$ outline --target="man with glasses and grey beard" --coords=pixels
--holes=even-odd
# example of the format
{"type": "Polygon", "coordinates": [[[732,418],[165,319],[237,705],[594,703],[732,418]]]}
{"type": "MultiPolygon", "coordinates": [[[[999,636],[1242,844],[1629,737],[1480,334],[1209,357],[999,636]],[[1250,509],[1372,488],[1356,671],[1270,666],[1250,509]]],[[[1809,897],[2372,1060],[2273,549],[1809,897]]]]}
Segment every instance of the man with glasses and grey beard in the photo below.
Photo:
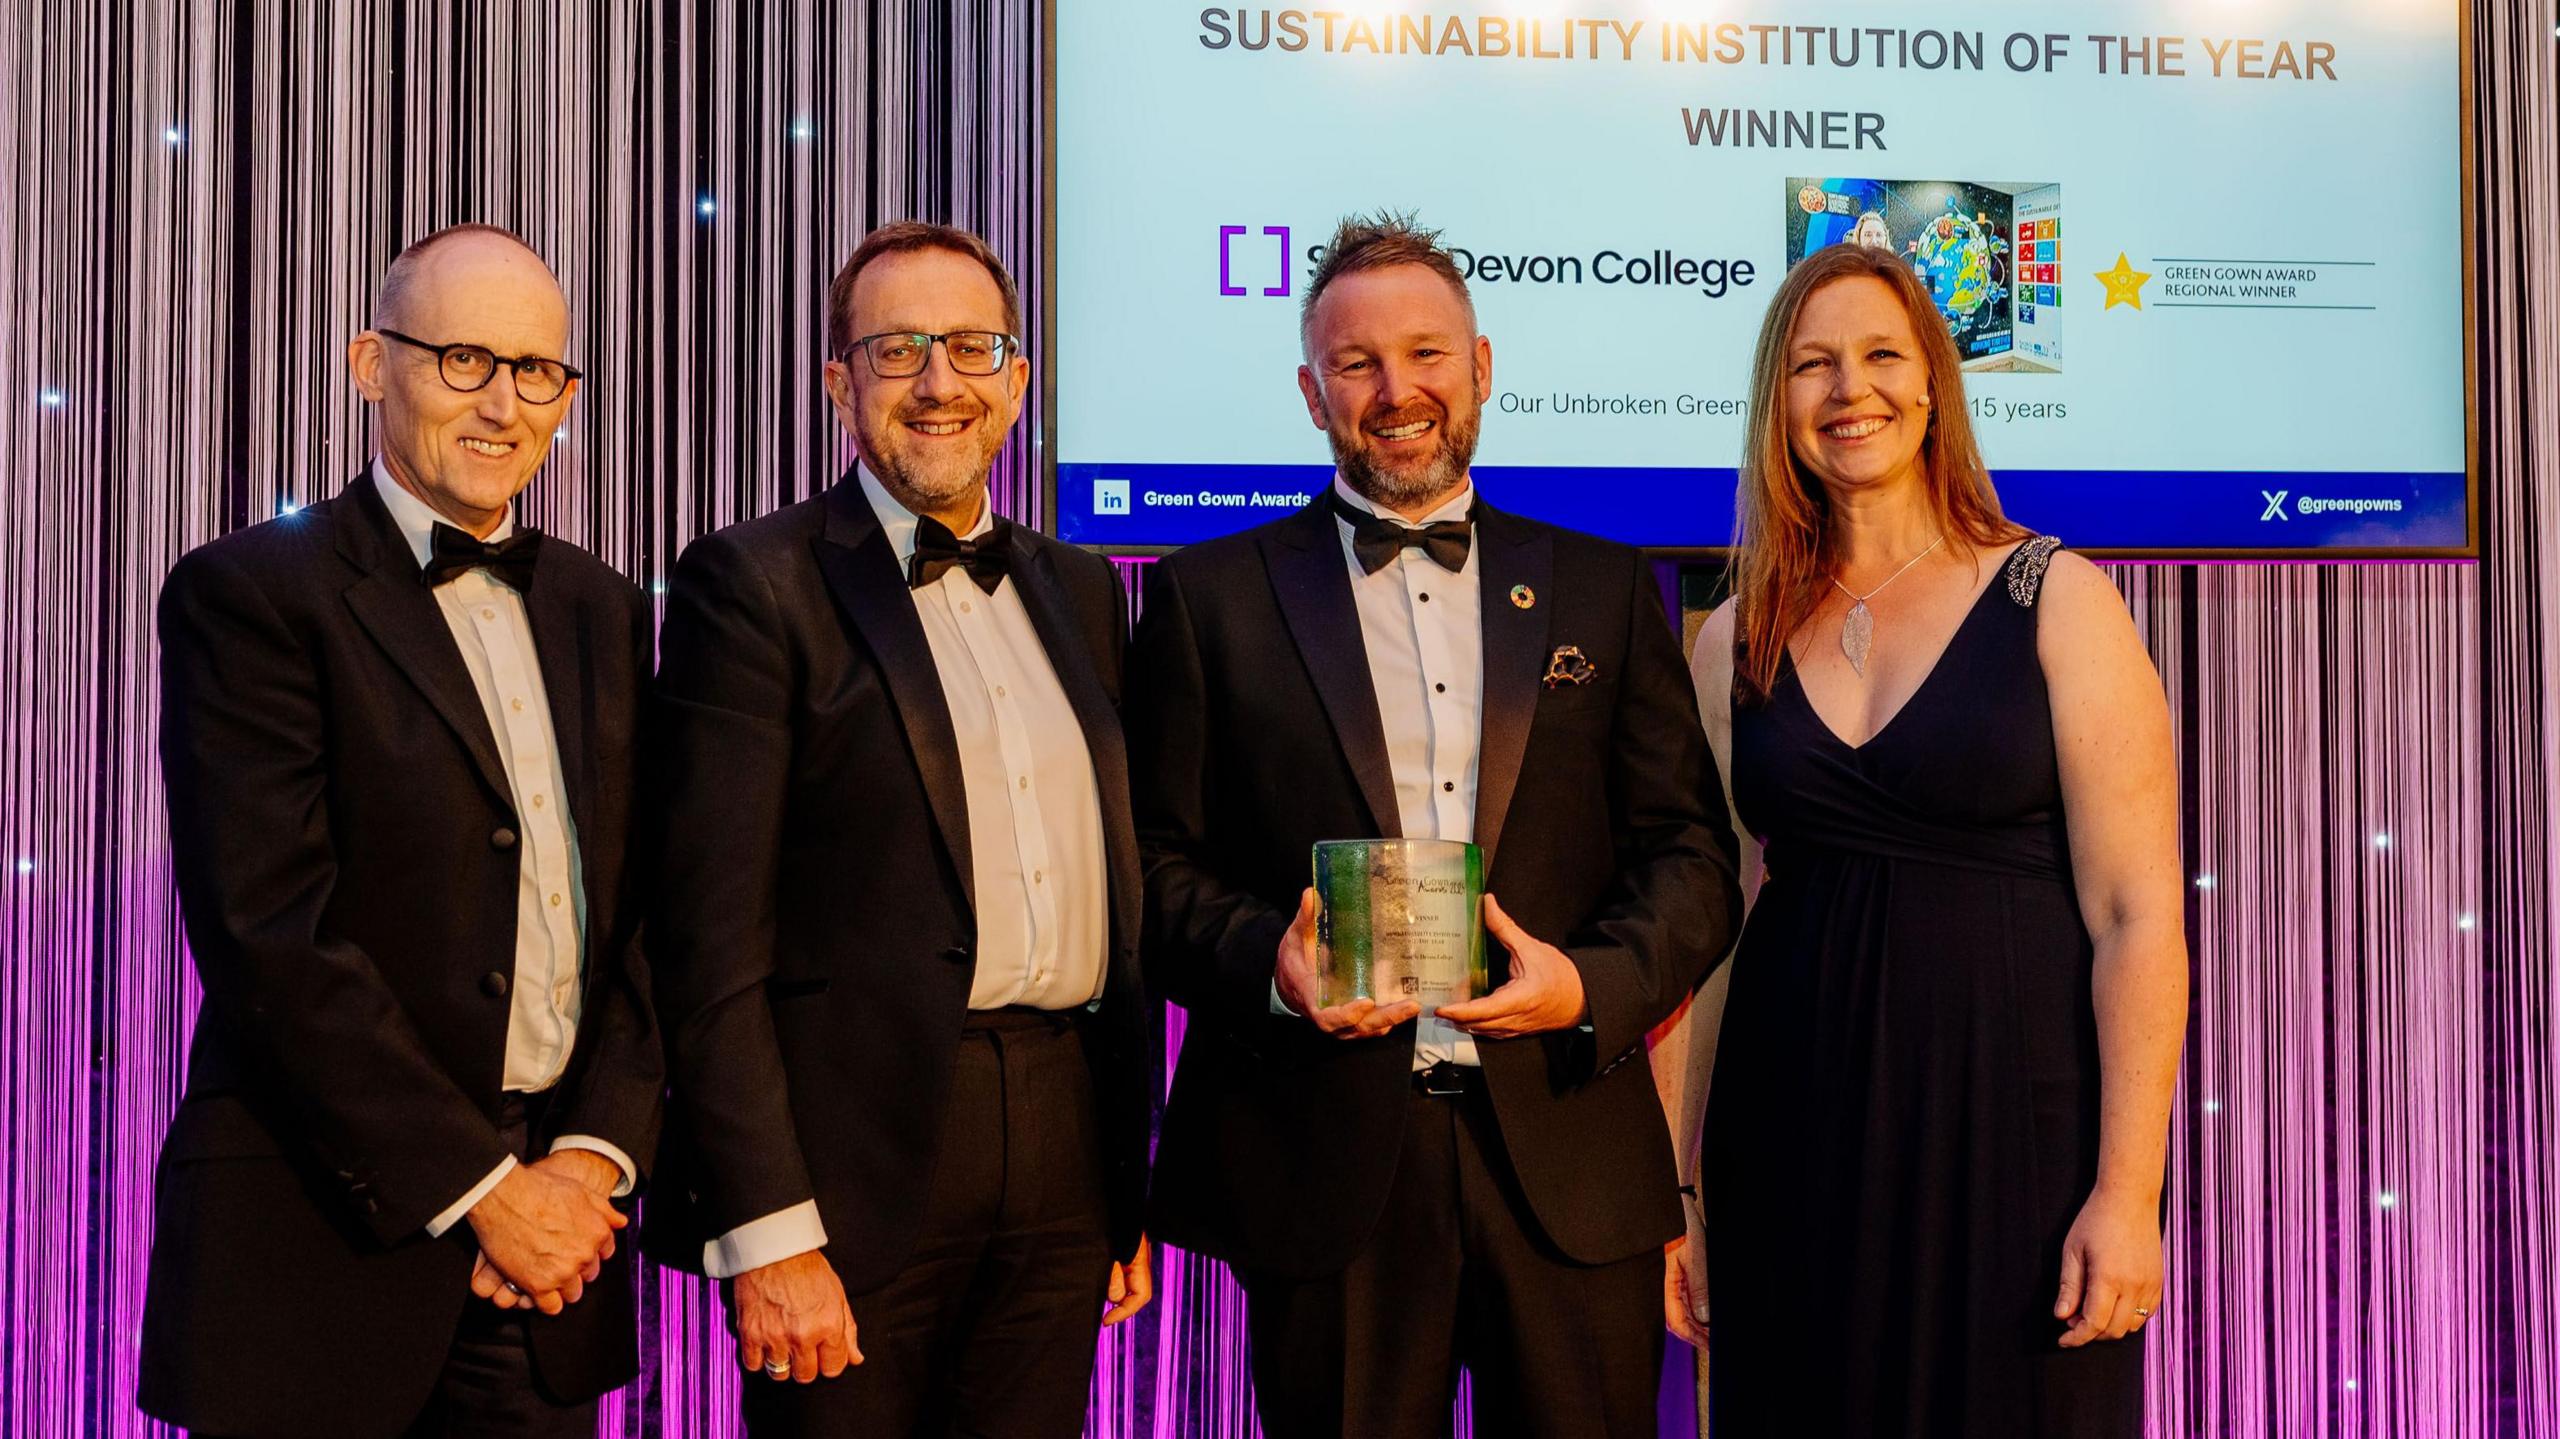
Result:
{"type": "Polygon", "coordinates": [[[1665,1246],[1683,1231],[1672,1152],[1645,1054],[1646,1032],[1680,1006],[1727,944],[1738,908],[1733,858],[1685,667],[1649,567],[1634,550],[1496,511],[1476,494],[1469,471],[1493,363],[1459,270],[1434,234],[1393,216],[1344,222],[1305,292],[1299,391],[1338,464],[1329,492],[1298,514],[1179,552],[1155,565],[1130,662],[1129,719],[1139,831],[1147,866],[1150,980],[1190,1016],[1158,1153],[1152,1223],[1159,1238],[1227,1260],[1246,1287],[1257,1407],[1273,1439],[1445,1433],[1459,1370],[1472,1372],[1475,1433],[1558,1438],[1654,1434],[1665,1246]],[[1308,861],[1313,842],[1369,836],[1472,841],[1482,852],[1491,992],[1423,1015],[1413,1000],[1322,1002],[1308,861]]]}
{"type": "Polygon", "coordinates": [[[176,881],[203,997],[181,1103],[162,1149],[138,1397],[149,1414],[210,1435],[592,1435],[598,1396],[636,1373],[634,1295],[620,1209],[654,1150],[663,1072],[638,950],[631,843],[640,714],[652,655],[651,608],[637,587],[580,549],[519,525],[513,502],[541,465],[577,389],[564,296],[542,259],[505,230],[466,224],[420,239],[388,267],[370,327],[347,346],[356,389],[376,408],[377,458],[336,496],[211,542],[182,558],[162,589],[162,751],[176,881]]]}
{"type": "Polygon", "coordinates": [[[819,496],[708,536],[688,548],[671,581],[659,689],[667,844],[653,943],[674,1079],[670,1155],[650,1212],[652,1249],[726,1281],[750,1432],[760,1436],[1073,1435],[1081,1432],[1098,1327],[1132,1315],[1152,1293],[1142,1222],[1153,1031],[1137,968],[1140,884],[1117,707],[1126,612],[1111,563],[996,517],[987,482],[1028,386],[1015,286],[983,239],[952,227],[901,222],[868,235],[830,287],[826,390],[859,460],[819,496]]]}

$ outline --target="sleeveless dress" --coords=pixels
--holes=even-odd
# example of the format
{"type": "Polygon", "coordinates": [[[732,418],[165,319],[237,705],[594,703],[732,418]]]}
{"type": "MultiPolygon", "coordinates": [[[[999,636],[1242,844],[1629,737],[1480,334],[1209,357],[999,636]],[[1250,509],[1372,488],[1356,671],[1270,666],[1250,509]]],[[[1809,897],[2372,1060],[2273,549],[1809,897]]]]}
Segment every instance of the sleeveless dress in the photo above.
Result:
{"type": "Polygon", "coordinates": [[[1710,1092],[1705,1151],[1714,1436],[2136,1436],[2142,1431],[2143,1361],[2139,1336],[2064,1351],[2052,1311],[2064,1238],[2096,1179],[2101,1078],[2092,997],[2092,944],[2077,908],[2035,608],[2057,540],[2043,536],[2017,547],[1904,708],[1862,747],[1845,744],[1811,708],[1790,660],[1783,662],[1770,699],[1735,710],[1731,769],[1738,812],[1765,845],[1766,877],[1737,954],[1710,1092]]]}

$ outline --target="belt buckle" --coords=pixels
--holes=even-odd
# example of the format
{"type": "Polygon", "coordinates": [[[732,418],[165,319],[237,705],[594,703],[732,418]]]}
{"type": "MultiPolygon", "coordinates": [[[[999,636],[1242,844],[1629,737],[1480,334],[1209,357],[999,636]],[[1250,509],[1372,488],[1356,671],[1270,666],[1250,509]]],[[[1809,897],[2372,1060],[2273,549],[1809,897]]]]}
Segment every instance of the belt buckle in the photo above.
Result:
{"type": "Polygon", "coordinates": [[[1433,1063],[1415,1076],[1420,1091],[1425,1097],[1439,1098],[1460,1096],[1467,1092],[1467,1076],[1463,1067],[1446,1060],[1433,1063]]]}

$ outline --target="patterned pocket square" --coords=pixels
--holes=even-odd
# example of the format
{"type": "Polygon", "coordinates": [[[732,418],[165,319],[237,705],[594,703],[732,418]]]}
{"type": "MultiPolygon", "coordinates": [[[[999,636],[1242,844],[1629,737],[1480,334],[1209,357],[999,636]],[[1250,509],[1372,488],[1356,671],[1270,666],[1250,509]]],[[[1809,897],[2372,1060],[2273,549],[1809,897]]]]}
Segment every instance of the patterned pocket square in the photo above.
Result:
{"type": "Polygon", "coordinates": [[[1586,685],[1595,681],[1599,674],[1598,667],[1584,655],[1578,646],[1562,645],[1553,651],[1543,678],[1544,687],[1551,689],[1586,685]]]}

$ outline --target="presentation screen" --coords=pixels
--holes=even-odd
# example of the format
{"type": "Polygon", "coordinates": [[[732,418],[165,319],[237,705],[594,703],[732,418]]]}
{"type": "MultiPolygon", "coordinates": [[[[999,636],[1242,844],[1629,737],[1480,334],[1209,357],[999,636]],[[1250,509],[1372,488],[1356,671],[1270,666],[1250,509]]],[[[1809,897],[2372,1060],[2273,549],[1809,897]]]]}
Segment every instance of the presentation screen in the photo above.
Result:
{"type": "Polygon", "coordinates": [[[1729,543],[1754,339],[1770,296],[1791,263],[1830,244],[1883,247],[1922,278],[1963,361],[1964,401],[2008,512],[2081,548],[2152,554],[2461,554],[2473,546],[2467,457],[2463,24],[2457,0],[2183,3],[1412,4],[1334,9],[1080,1],[1054,6],[1047,445],[1058,534],[1106,549],[1173,547],[1290,512],[1331,480],[1330,450],[1297,385],[1304,289],[1341,217],[1391,209],[1438,230],[1466,273],[1493,360],[1473,474],[1491,504],[1650,547],[1707,548],[1729,543]]]}

